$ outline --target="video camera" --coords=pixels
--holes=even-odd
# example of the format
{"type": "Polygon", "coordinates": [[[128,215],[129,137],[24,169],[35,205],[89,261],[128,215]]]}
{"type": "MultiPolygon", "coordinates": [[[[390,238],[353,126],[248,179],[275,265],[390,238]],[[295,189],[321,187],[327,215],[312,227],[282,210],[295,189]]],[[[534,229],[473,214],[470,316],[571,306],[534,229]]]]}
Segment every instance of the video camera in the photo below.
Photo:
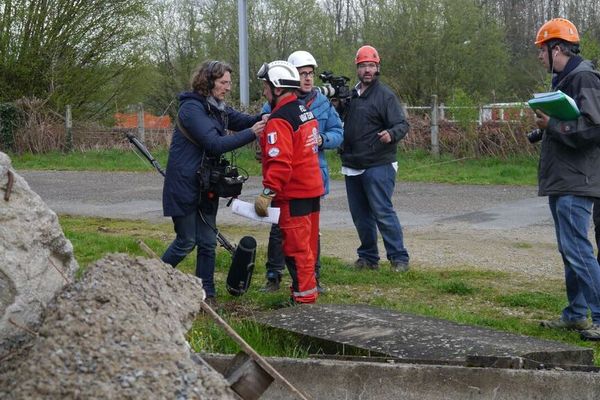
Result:
{"type": "Polygon", "coordinates": [[[316,87],[317,90],[324,95],[330,98],[345,99],[351,97],[351,92],[350,87],[346,84],[350,79],[345,76],[336,76],[330,71],[325,71],[318,76],[325,85],[320,87],[316,87]]]}
{"type": "Polygon", "coordinates": [[[225,157],[221,156],[217,158],[204,157],[201,167],[197,172],[197,176],[200,190],[210,192],[219,197],[225,198],[236,197],[241,194],[242,186],[248,177],[240,174],[237,167],[231,165],[225,157]]]}

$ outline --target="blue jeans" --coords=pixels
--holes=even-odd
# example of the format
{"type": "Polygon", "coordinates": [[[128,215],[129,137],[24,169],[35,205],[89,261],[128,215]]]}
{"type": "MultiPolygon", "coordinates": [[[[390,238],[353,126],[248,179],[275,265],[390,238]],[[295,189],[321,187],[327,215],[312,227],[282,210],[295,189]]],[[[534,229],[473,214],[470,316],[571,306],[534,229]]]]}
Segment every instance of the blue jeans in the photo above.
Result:
{"type": "Polygon", "coordinates": [[[571,195],[549,196],[549,205],[554,220],[559,251],[562,257],[564,265],[567,296],[569,304],[562,312],[563,319],[569,321],[579,321],[587,318],[588,307],[591,313],[594,324],[600,324],[600,267],[594,255],[594,249],[588,238],[588,233],[590,225],[593,200],[591,198],[571,195]]]}
{"type": "Polygon", "coordinates": [[[402,229],[391,200],[395,186],[396,171],[391,164],[387,164],[368,168],[360,175],[345,177],[346,188],[350,211],[361,243],[360,247],[357,249],[358,257],[366,260],[371,263],[377,263],[379,259],[377,243],[377,228],[381,234],[389,261],[409,264],[409,255],[404,246],[402,229]]]}
{"type": "MultiPolygon", "coordinates": [[[[190,214],[182,217],[172,217],[176,237],[162,257],[162,261],[175,267],[197,246],[196,271],[196,276],[202,279],[202,283],[207,297],[216,295],[214,282],[216,235],[214,230],[204,222],[198,212],[194,212],[190,214]]],[[[214,227],[216,222],[216,207],[214,212],[202,212],[207,222],[214,227]]]]}

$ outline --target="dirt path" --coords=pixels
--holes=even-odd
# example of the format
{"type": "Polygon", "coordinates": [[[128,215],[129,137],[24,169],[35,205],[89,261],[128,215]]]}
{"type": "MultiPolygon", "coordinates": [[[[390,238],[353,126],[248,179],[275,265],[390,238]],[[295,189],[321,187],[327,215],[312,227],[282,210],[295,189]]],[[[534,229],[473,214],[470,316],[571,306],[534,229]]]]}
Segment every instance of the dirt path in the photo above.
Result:
{"type": "MultiPolygon", "coordinates": [[[[521,273],[533,276],[562,277],[562,267],[555,243],[554,230],[546,198],[537,197],[535,187],[431,184],[398,182],[393,200],[404,230],[406,245],[411,255],[411,264],[416,267],[456,267],[467,266],[521,273]]],[[[39,195],[58,213],[119,218],[143,219],[153,221],[169,221],[162,216],[161,205],[162,179],[155,173],[108,173],[86,172],[25,171],[20,172],[39,195]]],[[[321,221],[323,254],[340,258],[351,262],[355,259],[358,241],[348,209],[343,181],[331,181],[331,192],[322,204],[321,221]]],[[[249,228],[256,233],[259,244],[266,245],[268,226],[261,225],[256,231],[256,224],[232,214],[223,201],[218,217],[219,225],[224,227],[235,226],[237,230],[249,228]]],[[[245,185],[241,200],[252,201],[259,191],[259,179],[251,178],[245,185]]],[[[385,259],[382,243],[379,254],[385,259]]]]}

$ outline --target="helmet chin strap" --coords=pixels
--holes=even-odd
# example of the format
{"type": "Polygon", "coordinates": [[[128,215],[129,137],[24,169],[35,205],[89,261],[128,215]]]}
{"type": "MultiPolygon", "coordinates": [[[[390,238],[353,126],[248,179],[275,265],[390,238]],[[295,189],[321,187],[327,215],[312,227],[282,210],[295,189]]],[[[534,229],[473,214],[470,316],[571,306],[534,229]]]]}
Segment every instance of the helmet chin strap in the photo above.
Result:
{"type": "Polygon", "coordinates": [[[552,51],[552,47],[551,47],[550,43],[547,43],[547,48],[549,64],[549,69],[552,74],[554,71],[554,63],[552,51]]]}
{"type": "MultiPolygon", "coordinates": [[[[554,75],[554,62],[552,50],[550,43],[548,43],[546,44],[547,48],[548,57],[549,65],[549,71],[551,74],[551,76],[554,75]]],[[[550,91],[552,88],[552,81],[551,79],[550,87],[548,91],[550,91]]]]}
{"type": "Polygon", "coordinates": [[[272,111],[275,107],[277,103],[277,101],[279,97],[275,93],[275,87],[271,84],[269,84],[269,86],[271,93],[271,97],[270,106],[272,111]]]}

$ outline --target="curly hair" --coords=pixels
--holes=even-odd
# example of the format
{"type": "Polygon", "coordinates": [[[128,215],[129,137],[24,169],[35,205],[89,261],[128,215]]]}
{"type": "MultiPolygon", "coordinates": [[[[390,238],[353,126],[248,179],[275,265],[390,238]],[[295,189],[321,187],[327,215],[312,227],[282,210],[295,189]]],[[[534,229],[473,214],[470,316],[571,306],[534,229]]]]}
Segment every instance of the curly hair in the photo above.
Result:
{"type": "Polygon", "coordinates": [[[194,71],[191,77],[190,82],[191,90],[205,96],[209,96],[211,90],[214,86],[214,81],[222,77],[227,72],[232,73],[232,67],[226,62],[214,60],[207,60],[198,66],[194,71]]]}

